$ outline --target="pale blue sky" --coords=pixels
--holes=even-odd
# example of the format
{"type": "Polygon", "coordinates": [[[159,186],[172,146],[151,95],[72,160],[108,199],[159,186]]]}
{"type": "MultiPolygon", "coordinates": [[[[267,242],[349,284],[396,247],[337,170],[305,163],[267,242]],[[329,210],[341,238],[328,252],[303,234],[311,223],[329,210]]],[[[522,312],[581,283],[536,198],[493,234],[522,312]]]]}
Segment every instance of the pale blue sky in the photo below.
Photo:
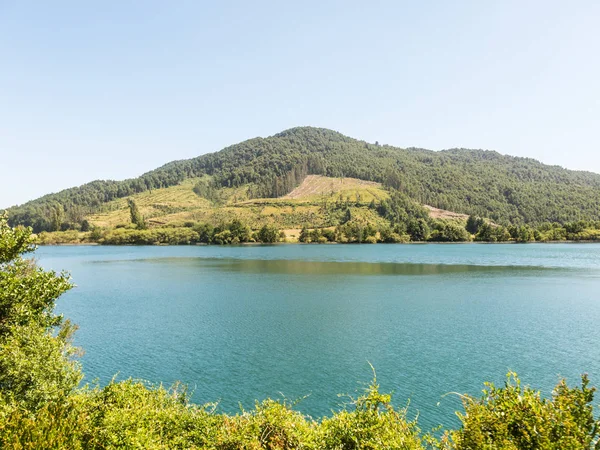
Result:
{"type": "Polygon", "coordinates": [[[435,149],[458,147],[494,149],[503,153],[536,158],[546,163],[600,172],[600,3],[596,1],[364,1],[240,2],[162,1],[54,1],[0,0],[0,208],[96,179],[122,179],[136,176],[172,160],[194,157],[252,137],[270,135],[293,126],[309,125],[330,128],[356,138],[404,147],[413,146],[435,149]]]}

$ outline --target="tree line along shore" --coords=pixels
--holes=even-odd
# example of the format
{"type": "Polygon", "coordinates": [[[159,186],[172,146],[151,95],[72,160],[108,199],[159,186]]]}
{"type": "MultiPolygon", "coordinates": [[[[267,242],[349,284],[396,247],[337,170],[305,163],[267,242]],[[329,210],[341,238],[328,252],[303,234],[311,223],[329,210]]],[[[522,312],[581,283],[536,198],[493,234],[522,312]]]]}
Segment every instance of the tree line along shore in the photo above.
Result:
{"type": "Polygon", "coordinates": [[[293,242],[308,243],[370,243],[451,242],[592,242],[600,240],[600,221],[581,220],[562,224],[547,222],[534,226],[526,224],[502,226],[480,217],[472,216],[462,219],[436,219],[431,217],[428,210],[415,204],[398,192],[392,191],[389,197],[377,203],[373,200],[367,205],[349,201],[342,201],[324,207],[330,224],[337,224],[323,227],[303,227],[299,229],[283,230],[275,223],[267,223],[255,229],[243,220],[237,218],[216,224],[191,221],[177,222],[162,226],[149,223],[143,216],[134,200],[128,199],[130,221],[111,227],[93,226],[85,219],[79,228],[52,232],[42,232],[36,235],[38,243],[43,245],[62,244],[147,245],[186,245],[201,244],[216,245],[293,242]]]}

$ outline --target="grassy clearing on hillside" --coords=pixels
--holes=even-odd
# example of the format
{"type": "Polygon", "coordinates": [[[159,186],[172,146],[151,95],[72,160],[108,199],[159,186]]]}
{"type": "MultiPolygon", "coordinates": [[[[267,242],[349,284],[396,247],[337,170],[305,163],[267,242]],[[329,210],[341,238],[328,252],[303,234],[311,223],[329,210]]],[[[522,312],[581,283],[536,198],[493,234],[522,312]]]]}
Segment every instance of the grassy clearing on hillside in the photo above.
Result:
{"type": "Polygon", "coordinates": [[[105,205],[102,212],[87,217],[91,224],[101,227],[114,227],[120,224],[127,224],[130,220],[127,202],[128,197],[134,199],[142,214],[151,223],[162,224],[169,223],[161,218],[180,212],[210,208],[212,204],[207,200],[200,197],[193,192],[193,188],[198,179],[189,179],[178,185],[167,188],[152,190],[110,202],[105,205]]]}
{"type": "Polygon", "coordinates": [[[341,194],[344,198],[349,197],[355,201],[358,195],[363,201],[370,201],[374,198],[378,200],[388,197],[387,196],[380,183],[361,180],[353,178],[335,178],[316,175],[308,175],[300,185],[287,195],[281,198],[286,199],[315,200],[341,194]]]}
{"type": "Polygon", "coordinates": [[[150,226],[182,226],[189,221],[210,223],[215,225],[237,219],[244,221],[254,230],[266,225],[274,225],[283,229],[299,229],[303,227],[321,228],[336,225],[335,221],[327,212],[327,205],[331,205],[341,200],[366,206],[353,208],[357,217],[368,216],[370,220],[381,221],[365,208],[373,200],[377,202],[390,196],[379,184],[350,178],[334,178],[318,176],[308,176],[305,181],[289,195],[281,198],[247,200],[247,187],[220,189],[221,204],[216,204],[194,193],[193,188],[200,179],[191,179],[172,187],[152,190],[108,203],[102,213],[92,215],[87,218],[93,226],[104,228],[112,228],[130,223],[130,215],[127,203],[128,198],[134,199],[140,211],[150,226]]]}

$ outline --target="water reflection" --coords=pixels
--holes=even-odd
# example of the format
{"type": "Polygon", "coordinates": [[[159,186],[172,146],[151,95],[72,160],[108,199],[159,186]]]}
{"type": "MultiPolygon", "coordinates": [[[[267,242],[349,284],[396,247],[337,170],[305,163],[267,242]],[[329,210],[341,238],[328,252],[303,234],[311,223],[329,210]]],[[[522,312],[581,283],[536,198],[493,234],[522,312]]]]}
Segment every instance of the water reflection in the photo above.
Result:
{"type": "MultiPolygon", "coordinates": [[[[428,264],[402,263],[318,261],[286,260],[261,260],[227,259],[194,258],[194,262],[201,267],[222,271],[252,273],[290,274],[305,275],[361,275],[365,276],[382,275],[409,276],[421,276],[463,274],[475,274],[479,273],[487,276],[498,275],[506,276],[511,274],[521,276],[539,276],[545,274],[555,274],[569,269],[532,266],[492,266],[470,265],[428,264]]],[[[189,259],[185,264],[189,264],[189,259]]]]}

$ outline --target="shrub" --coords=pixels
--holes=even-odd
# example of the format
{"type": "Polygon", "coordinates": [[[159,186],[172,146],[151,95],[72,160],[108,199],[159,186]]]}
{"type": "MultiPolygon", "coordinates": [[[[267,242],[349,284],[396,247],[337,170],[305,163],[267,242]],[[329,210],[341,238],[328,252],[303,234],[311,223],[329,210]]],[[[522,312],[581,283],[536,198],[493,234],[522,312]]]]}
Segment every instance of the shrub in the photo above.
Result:
{"type": "Polygon", "coordinates": [[[391,404],[391,395],[379,393],[379,387],[375,377],[373,382],[363,395],[353,402],[356,410],[352,411],[345,410],[335,414],[330,418],[323,419],[318,430],[318,448],[335,449],[403,449],[407,450],[424,449],[419,429],[415,421],[408,421],[407,416],[407,409],[395,410],[391,404]]]}
{"type": "Polygon", "coordinates": [[[90,440],[94,440],[95,448],[202,448],[215,440],[217,427],[224,419],[211,414],[207,408],[190,405],[186,390],[177,385],[168,390],[160,385],[156,386],[137,380],[127,380],[122,382],[112,382],[102,389],[97,388],[85,394],[84,401],[80,408],[90,419],[90,440]]]}
{"type": "Polygon", "coordinates": [[[317,424],[300,413],[292,410],[288,403],[268,399],[260,403],[256,403],[254,411],[244,412],[240,415],[229,417],[224,421],[213,444],[215,448],[224,449],[315,449],[320,448],[315,445],[315,431],[317,424]]]}
{"type": "Polygon", "coordinates": [[[527,387],[522,388],[516,373],[509,373],[504,387],[498,388],[487,382],[482,399],[475,399],[469,396],[463,396],[465,414],[457,414],[462,423],[462,429],[447,434],[452,444],[452,448],[459,450],[468,449],[515,449],[566,450],[589,449],[598,442],[599,422],[594,420],[592,404],[595,388],[588,388],[589,381],[586,375],[582,376],[582,388],[569,388],[563,380],[557,385],[550,400],[542,399],[539,393],[527,387]]]}
{"type": "Polygon", "coordinates": [[[32,449],[37,448],[61,450],[65,449],[76,450],[93,447],[93,441],[88,439],[90,426],[88,415],[82,414],[79,407],[72,401],[76,396],[72,396],[67,403],[47,403],[33,415],[19,408],[12,408],[0,417],[0,448],[15,449],[32,449]]]}
{"type": "Polygon", "coordinates": [[[67,230],[69,231],[45,232],[41,232],[37,237],[37,243],[43,245],[53,245],[75,243],[80,243],[80,232],[73,230],[67,230]]]}

